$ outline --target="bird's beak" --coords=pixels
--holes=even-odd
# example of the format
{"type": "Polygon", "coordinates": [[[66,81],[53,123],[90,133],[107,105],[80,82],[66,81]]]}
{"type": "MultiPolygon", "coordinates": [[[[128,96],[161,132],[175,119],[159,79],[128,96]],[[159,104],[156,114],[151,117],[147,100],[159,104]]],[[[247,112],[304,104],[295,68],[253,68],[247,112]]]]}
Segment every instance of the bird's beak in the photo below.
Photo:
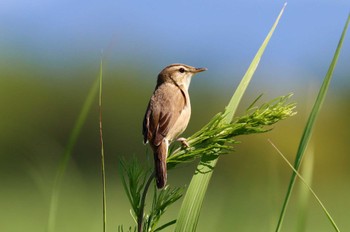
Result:
{"type": "Polygon", "coordinates": [[[194,73],[197,73],[202,72],[207,70],[207,68],[195,68],[191,71],[194,73]]]}

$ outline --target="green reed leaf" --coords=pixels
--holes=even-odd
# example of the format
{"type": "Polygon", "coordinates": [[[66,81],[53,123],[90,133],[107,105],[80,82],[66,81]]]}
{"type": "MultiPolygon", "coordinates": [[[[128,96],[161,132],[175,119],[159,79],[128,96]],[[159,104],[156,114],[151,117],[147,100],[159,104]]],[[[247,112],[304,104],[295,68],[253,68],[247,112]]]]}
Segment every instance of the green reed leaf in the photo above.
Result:
{"type": "MultiPolygon", "coordinates": [[[[212,171],[218,160],[218,156],[214,159],[209,161],[203,159],[199,164],[190,184],[183,201],[178,217],[175,230],[177,232],[184,232],[182,231],[190,232],[196,230],[201,209],[208,185],[212,175],[212,171]]],[[[224,111],[225,119],[225,123],[229,124],[232,120],[241,99],[246,90],[263,54],[268,43],[282,15],[286,5],[285,4],[267,36],[254,58],[231,99],[224,111]]]]}

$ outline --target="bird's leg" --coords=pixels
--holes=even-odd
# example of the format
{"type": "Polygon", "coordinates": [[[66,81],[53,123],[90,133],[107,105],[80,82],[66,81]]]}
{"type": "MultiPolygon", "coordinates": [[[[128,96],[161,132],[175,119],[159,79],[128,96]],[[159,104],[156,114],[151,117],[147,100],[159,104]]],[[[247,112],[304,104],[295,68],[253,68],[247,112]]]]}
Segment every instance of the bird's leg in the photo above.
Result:
{"type": "Polygon", "coordinates": [[[186,138],[180,137],[182,138],[178,138],[177,141],[179,141],[182,145],[183,147],[188,148],[189,146],[189,145],[186,138]]]}

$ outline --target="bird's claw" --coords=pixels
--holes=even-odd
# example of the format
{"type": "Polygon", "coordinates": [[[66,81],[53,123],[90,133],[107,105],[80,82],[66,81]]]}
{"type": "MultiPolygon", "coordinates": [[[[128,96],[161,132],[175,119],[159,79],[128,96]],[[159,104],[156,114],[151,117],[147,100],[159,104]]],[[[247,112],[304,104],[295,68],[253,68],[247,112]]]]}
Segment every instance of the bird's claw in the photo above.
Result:
{"type": "Polygon", "coordinates": [[[182,145],[183,147],[188,148],[189,148],[189,145],[186,139],[187,138],[180,137],[182,138],[178,138],[177,141],[179,141],[182,145]]]}

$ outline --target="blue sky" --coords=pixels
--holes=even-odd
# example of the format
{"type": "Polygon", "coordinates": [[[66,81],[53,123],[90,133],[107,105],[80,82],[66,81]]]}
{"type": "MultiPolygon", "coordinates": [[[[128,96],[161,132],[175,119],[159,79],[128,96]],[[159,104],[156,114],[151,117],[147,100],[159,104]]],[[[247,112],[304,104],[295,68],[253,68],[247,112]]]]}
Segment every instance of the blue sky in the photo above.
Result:
{"type": "MultiPolygon", "coordinates": [[[[130,61],[152,63],[159,68],[174,62],[182,62],[200,66],[206,66],[219,70],[231,70],[232,65],[238,74],[242,74],[265,37],[283,5],[285,1],[265,1],[261,0],[243,1],[231,1],[227,0],[211,1],[206,0],[202,1],[109,1],[52,1],[48,0],[26,1],[6,0],[0,3],[0,49],[4,51],[1,60],[11,57],[20,57],[24,56],[42,63],[58,63],[73,59],[77,62],[92,59],[99,59],[101,50],[107,51],[116,62],[130,61]]],[[[317,67],[325,67],[319,71],[323,74],[331,59],[350,8],[350,1],[320,0],[298,0],[288,2],[287,8],[264,57],[266,70],[280,70],[286,72],[317,67]]],[[[349,72],[349,60],[350,54],[350,40],[347,36],[339,65],[340,70],[349,72]]]]}

